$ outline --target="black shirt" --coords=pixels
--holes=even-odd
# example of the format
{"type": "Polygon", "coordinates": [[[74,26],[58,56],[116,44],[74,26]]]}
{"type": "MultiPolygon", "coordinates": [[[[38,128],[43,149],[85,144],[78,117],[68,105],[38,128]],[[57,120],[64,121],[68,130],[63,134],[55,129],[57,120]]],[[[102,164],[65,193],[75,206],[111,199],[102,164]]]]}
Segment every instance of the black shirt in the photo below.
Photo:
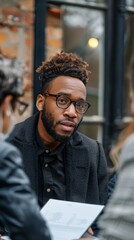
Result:
{"type": "Polygon", "coordinates": [[[50,152],[49,148],[45,145],[43,143],[39,135],[38,130],[36,133],[37,150],[38,158],[39,162],[38,163],[38,189],[39,203],[41,207],[51,198],[56,199],[65,200],[66,198],[65,176],[64,164],[63,157],[63,152],[64,144],[59,145],[57,149],[55,151],[51,152],[50,152]]]}

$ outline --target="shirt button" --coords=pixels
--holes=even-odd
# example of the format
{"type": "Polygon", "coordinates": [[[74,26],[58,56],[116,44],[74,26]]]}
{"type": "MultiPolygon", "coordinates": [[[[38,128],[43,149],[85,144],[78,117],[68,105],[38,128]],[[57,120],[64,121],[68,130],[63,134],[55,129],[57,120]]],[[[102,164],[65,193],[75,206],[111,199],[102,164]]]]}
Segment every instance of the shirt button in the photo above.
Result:
{"type": "Polygon", "coordinates": [[[44,166],[45,166],[46,169],[48,166],[47,162],[44,166]]]}
{"type": "Polygon", "coordinates": [[[51,189],[49,188],[46,189],[47,192],[51,192],[51,189]]]}
{"type": "Polygon", "coordinates": [[[49,150],[47,149],[44,151],[47,153],[49,153],[49,150]]]}

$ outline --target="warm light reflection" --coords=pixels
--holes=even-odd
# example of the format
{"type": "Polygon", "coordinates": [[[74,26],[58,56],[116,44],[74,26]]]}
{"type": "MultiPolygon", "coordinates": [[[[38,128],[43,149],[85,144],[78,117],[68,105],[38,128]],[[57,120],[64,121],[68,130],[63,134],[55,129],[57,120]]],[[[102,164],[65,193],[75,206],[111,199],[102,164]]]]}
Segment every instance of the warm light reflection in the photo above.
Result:
{"type": "Polygon", "coordinates": [[[99,43],[99,41],[95,38],[90,38],[88,41],[88,46],[91,48],[97,48],[99,43]]]}

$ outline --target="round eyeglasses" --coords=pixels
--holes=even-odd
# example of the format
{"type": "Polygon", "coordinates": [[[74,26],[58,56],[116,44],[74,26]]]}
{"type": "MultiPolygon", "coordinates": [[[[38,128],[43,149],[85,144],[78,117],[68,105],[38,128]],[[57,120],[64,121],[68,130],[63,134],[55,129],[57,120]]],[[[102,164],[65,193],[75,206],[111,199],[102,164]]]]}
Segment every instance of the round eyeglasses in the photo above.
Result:
{"type": "Polygon", "coordinates": [[[46,93],[42,95],[45,95],[43,96],[50,97],[48,96],[52,97],[51,96],[56,98],[56,104],[59,108],[64,109],[66,109],[73,103],[75,107],[77,113],[84,114],[88,109],[91,105],[89,105],[91,104],[83,100],[73,101],[67,96],[63,94],[54,94],[46,93]]]}
{"type": "Polygon", "coordinates": [[[11,103],[13,111],[16,109],[18,110],[19,115],[23,115],[27,108],[28,108],[29,104],[25,102],[18,99],[19,98],[14,98],[11,103]]]}

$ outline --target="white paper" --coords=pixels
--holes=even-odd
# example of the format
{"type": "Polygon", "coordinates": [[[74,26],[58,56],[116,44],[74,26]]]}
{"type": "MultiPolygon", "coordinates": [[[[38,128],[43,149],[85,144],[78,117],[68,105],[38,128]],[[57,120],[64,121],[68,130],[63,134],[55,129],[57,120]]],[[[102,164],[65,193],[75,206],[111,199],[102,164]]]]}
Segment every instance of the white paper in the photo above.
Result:
{"type": "Polygon", "coordinates": [[[12,240],[7,236],[2,236],[1,239],[4,240],[12,240]]]}
{"type": "Polygon", "coordinates": [[[102,210],[104,206],[102,205],[97,205],[74,202],[50,199],[46,204],[41,210],[41,213],[44,218],[47,222],[47,224],[50,230],[52,237],[53,240],[68,240],[79,239],[86,231],[91,225],[100,213],[102,210]]]}

